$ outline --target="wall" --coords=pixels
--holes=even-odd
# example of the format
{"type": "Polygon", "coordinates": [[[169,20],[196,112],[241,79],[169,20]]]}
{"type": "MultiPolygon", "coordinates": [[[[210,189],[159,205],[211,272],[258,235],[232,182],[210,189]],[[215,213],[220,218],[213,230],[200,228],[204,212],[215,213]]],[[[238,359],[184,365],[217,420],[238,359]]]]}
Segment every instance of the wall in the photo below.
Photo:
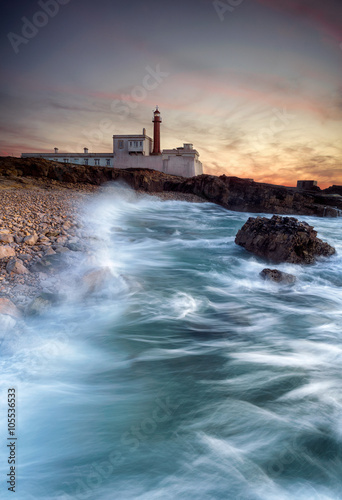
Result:
{"type": "Polygon", "coordinates": [[[114,160],[114,168],[148,168],[153,169],[159,171],[163,171],[163,161],[161,156],[154,156],[132,155],[116,155],[115,153],[114,160]]]}
{"type": "Polygon", "coordinates": [[[93,153],[88,155],[82,154],[73,154],[73,155],[66,153],[50,154],[28,153],[24,153],[20,156],[23,158],[42,158],[48,160],[61,162],[62,163],[72,163],[78,165],[85,165],[85,159],[88,159],[88,166],[95,166],[95,159],[99,160],[98,166],[107,166],[113,167],[113,157],[112,153],[105,154],[101,153],[101,156],[93,153]],[[107,159],[110,161],[109,165],[107,165],[107,159]],[[64,159],[68,160],[65,162],[64,159]]]}
{"type": "Polygon", "coordinates": [[[196,175],[201,175],[203,172],[202,163],[190,157],[178,156],[170,156],[169,159],[163,161],[163,171],[166,173],[186,177],[192,177],[196,175]]]}

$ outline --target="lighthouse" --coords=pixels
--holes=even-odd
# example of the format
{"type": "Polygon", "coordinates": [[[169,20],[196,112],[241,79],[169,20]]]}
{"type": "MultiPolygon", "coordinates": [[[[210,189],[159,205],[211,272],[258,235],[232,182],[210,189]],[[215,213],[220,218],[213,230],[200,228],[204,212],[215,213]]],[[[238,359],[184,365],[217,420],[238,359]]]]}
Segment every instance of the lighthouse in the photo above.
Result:
{"type": "Polygon", "coordinates": [[[155,109],[153,118],[154,128],[154,135],[153,150],[152,155],[161,155],[160,144],[160,125],[162,121],[161,119],[160,112],[157,104],[156,109],[156,111],[155,109]]]}

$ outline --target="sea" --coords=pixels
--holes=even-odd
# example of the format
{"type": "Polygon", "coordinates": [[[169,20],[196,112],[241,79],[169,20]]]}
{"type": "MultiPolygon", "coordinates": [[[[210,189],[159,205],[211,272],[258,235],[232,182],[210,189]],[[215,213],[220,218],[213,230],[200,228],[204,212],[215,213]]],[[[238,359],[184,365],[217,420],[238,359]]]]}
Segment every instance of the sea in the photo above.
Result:
{"type": "Polygon", "coordinates": [[[236,233],[252,214],[229,211],[214,204],[164,201],[152,196],[136,193],[123,185],[115,185],[88,201],[80,214],[90,254],[81,253],[72,267],[62,272],[61,301],[28,319],[23,334],[17,327],[2,333],[0,352],[0,499],[40,500],[342,500],[342,235],[340,218],[297,217],[315,227],[319,237],[336,247],[337,254],[312,265],[279,264],[278,269],[297,276],[294,286],[263,281],[258,274],[269,264],[233,243],[236,233]],[[8,435],[8,389],[15,389],[15,440],[8,435]],[[13,447],[15,456],[15,491],[8,490],[10,469],[8,458],[13,447]],[[94,286],[86,288],[81,277],[95,269],[102,269],[94,286]]]}

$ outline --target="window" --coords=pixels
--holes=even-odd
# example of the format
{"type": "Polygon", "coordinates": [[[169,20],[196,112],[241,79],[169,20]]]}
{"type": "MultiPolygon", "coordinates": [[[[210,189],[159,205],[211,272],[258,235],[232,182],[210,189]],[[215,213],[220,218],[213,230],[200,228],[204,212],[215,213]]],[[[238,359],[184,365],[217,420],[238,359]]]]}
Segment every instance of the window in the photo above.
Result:
{"type": "Polygon", "coordinates": [[[68,163],[68,158],[64,158],[64,163],[68,163]]]}
{"type": "Polygon", "coordinates": [[[106,159],[106,165],[109,166],[110,166],[110,159],[106,159]]]}
{"type": "Polygon", "coordinates": [[[99,166],[100,162],[100,160],[99,159],[95,159],[95,166],[99,166]]]}
{"type": "Polygon", "coordinates": [[[118,141],[119,149],[124,149],[124,141],[123,140],[120,140],[118,141]]]}
{"type": "Polygon", "coordinates": [[[142,141],[140,141],[140,147],[142,147],[142,141]]]}
{"type": "Polygon", "coordinates": [[[84,160],[84,164],[87,165],[88,165],[88,160],[86,157],[84,160]]]}
{"type": "Polygon", "coordinates": [[[132,146],[132,141],[130,141],[130,146],[132,146]]]}

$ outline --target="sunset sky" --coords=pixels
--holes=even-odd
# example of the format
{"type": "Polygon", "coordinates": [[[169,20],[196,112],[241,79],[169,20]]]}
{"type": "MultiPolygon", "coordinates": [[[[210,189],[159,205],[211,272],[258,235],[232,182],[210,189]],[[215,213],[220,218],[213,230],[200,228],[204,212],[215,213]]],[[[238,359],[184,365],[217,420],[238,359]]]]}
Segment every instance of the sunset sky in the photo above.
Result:
{"type": "Polygon", "coordinates": [[[190,141],[198,151],[206,173],[251,177],[258,181],[295,185],[297,179],[316,179],[321,187],[342,183],[342,0],[179,0],[168,1],[60,0],[20,1],[2,2],[0,9],[1,41],[1,121],[0,154],[20,156],[21,152],[47,152],[58,146],[60,151],[81,152],[85,146],[92,152],[112,152],[112,134],[141,133],[144,126],[152,136],[152,110],[158,103],[163,117],[161,148],[173,148],[190,141]]]}

